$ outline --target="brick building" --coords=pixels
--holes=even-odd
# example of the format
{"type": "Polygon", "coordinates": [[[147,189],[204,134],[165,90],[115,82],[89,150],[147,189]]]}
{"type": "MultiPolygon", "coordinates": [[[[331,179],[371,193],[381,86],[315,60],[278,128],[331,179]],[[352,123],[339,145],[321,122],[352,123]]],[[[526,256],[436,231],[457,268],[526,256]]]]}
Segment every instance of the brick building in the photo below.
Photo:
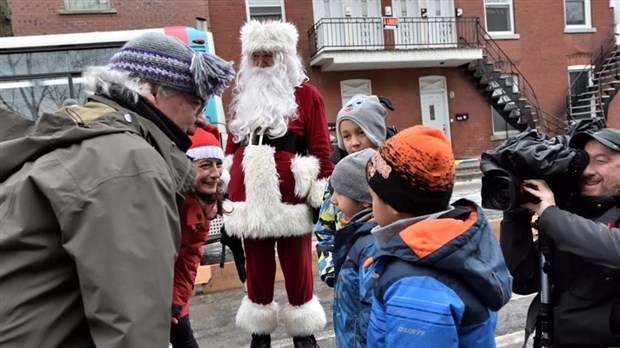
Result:
{"type": "MultiPolygon", "coordinates": [[[[283,19],[296,24],[300,32],[300,50],[312,81],[322,92],[329,120],[333,121],[344,100],[357,93],[384,95],[392,99],[396,109],[388,115],[387,123],[400,129],[417,124],[428,124],[442,129],[451,140],[456,157],[476,157],[484,150],[496,146],[506,137],[530,125],[551,133],[560,132],[566,120],[606,115],[608,125],[620,128],[620,98],[614,98],[620,88],[620,54],[614,32],[614,0],[329,0],[181,0],[177,1],[117,0],[45,0],[31,1],[9,0],[14,35],[27,35],[146,28],[173,25],[194,25],[196,16],[207,18],[218,55],[238,62],[240,53],[239,28],[249,18],[283,19]]],[[[229,90],[223,98],[225,106],[231,101],[229,90]]]]}

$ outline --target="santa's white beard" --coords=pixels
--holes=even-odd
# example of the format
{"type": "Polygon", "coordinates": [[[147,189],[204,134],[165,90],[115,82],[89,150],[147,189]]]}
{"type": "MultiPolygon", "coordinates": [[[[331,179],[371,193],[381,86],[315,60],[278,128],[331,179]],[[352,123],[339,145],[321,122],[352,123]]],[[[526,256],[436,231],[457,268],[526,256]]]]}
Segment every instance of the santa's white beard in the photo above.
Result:
{"type": "Polygon", "coordinates": [[[297,116],[297,105],[294,92],[295,86],[289,80],[286,74],[286,70],[279,67],[271,67],[265,68],[251,67],[244,71],[240,71],[235,94],[232,105],[233,119],[229,124],[229,128],[233,135],[236,143],[243,141],[253,130],[258,136],[257,130],[266,130],[265,134],[272,138],[282,137],[287,131],[289,120],[297,116]]]}

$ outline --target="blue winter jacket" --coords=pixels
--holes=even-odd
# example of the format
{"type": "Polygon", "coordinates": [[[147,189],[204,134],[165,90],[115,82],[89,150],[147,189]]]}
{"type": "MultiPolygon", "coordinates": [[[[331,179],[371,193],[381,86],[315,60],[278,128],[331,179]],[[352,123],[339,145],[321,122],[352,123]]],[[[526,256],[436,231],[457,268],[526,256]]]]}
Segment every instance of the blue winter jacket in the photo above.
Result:
{"type": "Polygon", "coordinates": [[[341,229],[336,232],[335,241],[334,261],[336,281],[334,287],[333,318],[336,346],[340,348],[349,347],[366,347],[366,339],[368,323],[370,315],[374,284],[374,268],[370,262],[369,267],[365,267],[365,261],[372,258],[379,249],[374,237],[370,232],[372,228],[376,226],[376,222],[368,221],[372,215],[371,209],[356,214],[358,216],[363,215],[358,219],[354,219],[341,229]]]}
{"type": "MultiPolygon", "coordinates": [[[[498,310],[510,300],[512,279],[506,266],[499,246],[480,208],[470,201],[460,200],[453,204],[454,208],[437,217],[420,220],[402,229],[385,243],[375,257],[375,270],[379,277],[376,281],[370,321],[368,329],[368,347],[392,347],[481,348],[496,347],[494,336],[498,310]]],[[[373,233],[380,232],[378,227],[373,233]]]]}

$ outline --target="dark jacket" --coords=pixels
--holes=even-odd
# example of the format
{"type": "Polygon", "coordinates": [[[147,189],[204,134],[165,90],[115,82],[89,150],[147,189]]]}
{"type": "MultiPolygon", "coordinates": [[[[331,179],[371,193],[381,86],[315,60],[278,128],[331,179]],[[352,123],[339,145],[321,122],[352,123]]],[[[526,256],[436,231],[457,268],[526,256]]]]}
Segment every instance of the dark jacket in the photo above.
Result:
{"type": "Polygon", "coordinates": [[[0,346],[8,348],[35,347],[41,348],[72,347],[168,347],[170,314],[173,283],[173,268],[179,243],[179,210],[184,194],[192,185],[196,167],[155,123],[109,99],[94,97],[87,105],[40,116],[36,123],[2,111],[0,143],[0,346]]]}
{"type": "Polygon", "coordinates": [[[414,221],[402,228],[406,220],[401,220],[384,227],[373,229],[372,233],[380,240],[378,234],[392,226],[397,227],[398,234],[390,238],[375,257],[375,270],[378,275],[376,282],[368,333],[368,347],[443,347],[466,348],[495,347],[494,333],[497,319],[497,311],[511,299],[511,278],[497,242],[481,209],[472,202],[461,200],[454,203],[454,209],[419,221],[414,221]]]}
{"type": "Polygon", "coordinates": [[[333,315],[336,347],[340,348],[349,347],[366,347],[366,337],[374,286],[374,268],[371,263],[367,264],[378,250],[378,245],[370,230],[378,224],[369,220],[373,217],[371,208],[360,212],[353,217],[349,223],[336,232],[335,239],[334,263],[336,280],[334,288],[333,315]]]}
{"type": "MultiPolygon", "coordinates": [[[[554,347],[559,347],[573,345],[581,347],[603,347],[620,345],[620,231],[617,226],[620,216],[620,196],[597,201],[590,210],[582,213],[585,217],[574,214],[554,206],[547,208],[537,221],[540,235],[548,241],[549,251],[546,256],[551,265],[550,279],[553,285],[552,303],[553,307],[553,331],[554,347]]],[[[516,213],[505,213],[501,225],[501,245],[509,268],[514,278],[514,293],[527,294],[538,292],[540,288],[540,270],[538,249],[533,241],[531,229],[531,213],[524,211],[516,213]]]]}

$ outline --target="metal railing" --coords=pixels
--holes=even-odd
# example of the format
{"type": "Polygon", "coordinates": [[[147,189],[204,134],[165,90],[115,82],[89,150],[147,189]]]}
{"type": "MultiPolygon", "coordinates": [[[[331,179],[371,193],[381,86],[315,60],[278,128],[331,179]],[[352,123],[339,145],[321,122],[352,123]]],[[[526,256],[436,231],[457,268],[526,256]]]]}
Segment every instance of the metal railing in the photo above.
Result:
{"type": "Polygon", "coordinates": [[[603,90],[604,82],[602,72],[620,70],[620,58],[613,61],[607,60],[617,48],[616,37],[619,34],[613,33],[600,47],[592,57],[589,64],[589,69],[585,69],[578,74],[568,88],[566,99],[566,110],[567,116],[571,121],[575,120],[573,115],[579,113],[587,115],[598,114],[605,117],[604,113],[606,110],[603,99],[603,90]],[[574,94],[573,91],[576,83],[581,80],[585,78],[589,81],[588,86],[597,86],[596,90],[592,89],[587,89],[574,94]],[[588,92],[593,96],[587,99],[588,92]]]}
{"type": "Polygon", "coordinates": [[[398,50],[407,50],[437,48],[460,48],[481,47],[477,37],[478,33],[476,29],[479,19],[472,17],[441,17],[431,18],[409,17],[398,18],[399,24],[395,30],[384,30],[382,17],[347,17],[345,18],[323,18],[316,22],[308,32],[310,44],[310,57],[324,51],[373,50],[393,49],[398,50]]]}
{"type": "Polygon", "coordinates": [[[553,135],[565,133],[566,128],[565,123],[562,119],[541,109],[537,96],[532,86],[525,76],[512,61],[496,42],[492,39],[490,34],[484,29],[480,23],[477,23],[476,28],[478,34],[476,36],[481,41],[477,44],[482,44],[485,52],[485,59],[489,62],[493,64],[493,68],[502,74],[514,76],[517,80],[516,83],[518,92],[516,93],[518,98],[516,102],[525,105],[529,108],[530,112],[524,114],[528,127],[553,135]]]}

